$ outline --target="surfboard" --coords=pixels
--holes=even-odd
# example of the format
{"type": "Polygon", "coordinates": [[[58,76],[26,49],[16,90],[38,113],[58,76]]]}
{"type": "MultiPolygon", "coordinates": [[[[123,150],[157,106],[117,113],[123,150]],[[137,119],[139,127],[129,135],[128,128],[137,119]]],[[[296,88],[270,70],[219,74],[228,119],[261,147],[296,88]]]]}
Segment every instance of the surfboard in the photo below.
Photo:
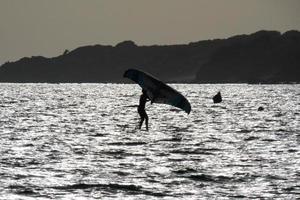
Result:
{"type": "Polygon", "coordinates": [[[128,69],[124,74],[123,76],[130,79],[136,83],[142,88],[146,90],[147,94],[150,99],[152,104],[153,103],[166,104],[174,106],[183,110],[187,113],[189,114],[191,110],[191,106],[188,100],[179,92],[157,78],[150,74],[136,69],[128,69]]]}

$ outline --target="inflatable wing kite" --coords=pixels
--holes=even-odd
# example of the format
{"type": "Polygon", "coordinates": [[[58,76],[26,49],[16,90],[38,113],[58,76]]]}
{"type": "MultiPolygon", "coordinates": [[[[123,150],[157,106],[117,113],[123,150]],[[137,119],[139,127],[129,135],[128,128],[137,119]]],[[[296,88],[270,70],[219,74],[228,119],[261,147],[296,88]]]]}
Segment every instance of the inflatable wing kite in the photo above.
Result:
{"type": "Polygon", "coordinates": [[[181,94],[177,91],[161,81],[149,74],[135,69],[128,69],[124,74],[123,76],[130,79],[138,84],[144,89],[146,90],[147,94],[151,101],[151,103],[156,103],[167,104],[180,108],[189,114],[191,110],[191,106],[187,99],[181,94]]]}

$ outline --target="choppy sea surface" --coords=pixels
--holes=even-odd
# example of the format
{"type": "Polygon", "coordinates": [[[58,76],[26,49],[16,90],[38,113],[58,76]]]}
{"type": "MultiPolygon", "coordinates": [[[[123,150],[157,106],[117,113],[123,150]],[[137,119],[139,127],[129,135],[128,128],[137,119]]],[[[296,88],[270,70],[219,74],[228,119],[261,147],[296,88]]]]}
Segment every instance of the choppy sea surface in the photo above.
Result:
{"type": "Polygon", "coordinates": [[[139,119],[136,106],[142,90],[134,84],[0,84],[0,199],[174,199],[254,199],[258,198],[271,199],[300,199],[300,85],[199,84],[176,84],[172,86],[184,94],[193,106],[189,115],[171,106],[158,104],[147,104],[147,112],[149,116],[149,131],[136,129],[139,119]],[[223,103],[213,104],[211,97],[219,91],[223,94],[223,103]],[[257,111],[260,106],[264,107],[264,111],[257,111]]]}

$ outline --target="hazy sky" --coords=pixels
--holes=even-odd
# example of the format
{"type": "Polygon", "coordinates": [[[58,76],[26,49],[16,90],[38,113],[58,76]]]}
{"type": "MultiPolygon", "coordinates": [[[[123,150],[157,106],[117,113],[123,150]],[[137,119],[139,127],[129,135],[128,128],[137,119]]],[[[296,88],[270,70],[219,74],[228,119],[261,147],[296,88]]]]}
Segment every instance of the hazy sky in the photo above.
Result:
{"type": "Polygon", "coordinates": [[[35,56],[39,55],[50,57],[62,54],[65,49],[71,50],[80,46],[95,44],[105,44],[114,45],[125,40],[133,40],[139,45],[166,44],[180,44],[215,38],[226,38],[238,34],[246,34],[255,32],[262,29],[267,30],[277,30],[283,32],[293,29],[300,30],[300,0],[0,0],[0,64],[9,61],[13,61],[25,56],[35,56]]]}

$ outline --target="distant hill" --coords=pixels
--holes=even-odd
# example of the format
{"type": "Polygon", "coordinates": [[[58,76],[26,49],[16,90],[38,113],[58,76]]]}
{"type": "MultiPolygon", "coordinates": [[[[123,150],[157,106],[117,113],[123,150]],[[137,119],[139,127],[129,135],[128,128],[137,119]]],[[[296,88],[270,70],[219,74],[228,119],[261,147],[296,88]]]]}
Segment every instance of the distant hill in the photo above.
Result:
{"type": "Polygon", "coordinates": [[[15,62],[7,62],[0,67],[0,82],[48,82],[52,83],[65,82],[112,82],[119,83],[128,81],[122,77],[124,71],[129,68],[136,68],[146,71],[167,82],[196,83],[289,83],[296,82],[300,83],[300,31],[289,31],[282,34],[276,31],[260,31],[249,35],[240,35],[225,39],[209,40],[180,45],[171,45],[161,46],[157,45],[149,46],[137,46],[133,41],[125,41],[120,43],[115,46],[106,46],[100,45],[80,47],[70,52],[65,51],[64,54],[57,57],[49,58],[38,56],[34,56],[30,58],[23,58],[15,62]]]}

